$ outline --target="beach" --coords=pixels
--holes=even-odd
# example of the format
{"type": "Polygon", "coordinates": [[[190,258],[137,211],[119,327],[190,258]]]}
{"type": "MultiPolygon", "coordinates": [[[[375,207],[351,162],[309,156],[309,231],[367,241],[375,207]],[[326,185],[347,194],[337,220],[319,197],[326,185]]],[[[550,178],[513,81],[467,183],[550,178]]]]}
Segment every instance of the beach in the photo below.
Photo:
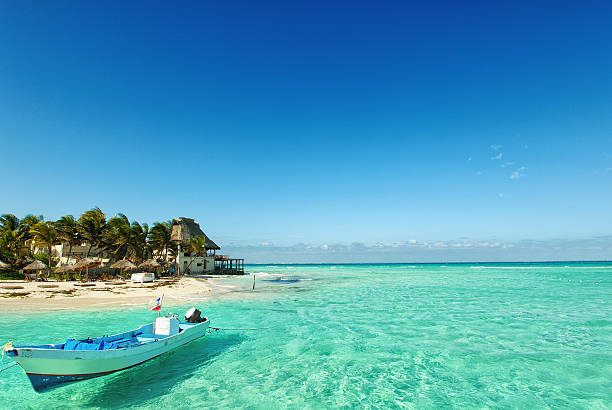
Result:
{"type": "Polygon", "coordinates": [[[247,291],[249,280],[240,280],[230,276],[209,276],[201,275],[195,276],[157,280],[153,283],[133,282],[129,280],[119,280],[99,281],[83,283],[74,281],[60,281],[30,282],[11,280],[0,281],[0,310],[4,312],[19,311],[27,311],[114,308],[130,306],[146,307],[155,299],[163,294],[165,306],[170,307],[192,301],[208,301],[230,296],[233,292],[247,291]],[[241,286],[242,281],[245,285],[241,286]]]}

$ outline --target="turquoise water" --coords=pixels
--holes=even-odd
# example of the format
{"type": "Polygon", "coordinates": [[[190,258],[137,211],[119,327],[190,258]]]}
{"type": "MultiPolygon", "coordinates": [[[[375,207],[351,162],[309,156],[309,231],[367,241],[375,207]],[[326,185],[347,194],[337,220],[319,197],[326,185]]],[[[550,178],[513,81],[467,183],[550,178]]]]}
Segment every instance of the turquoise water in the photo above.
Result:
{"type": "MultiPolygon", "coordinates": [[[[34,408],[77,407],[185,408],[205,405],[214,408],[442,408],[612,408],[612,263],[565,263],[553,264],[360,265],[248,266],[247,271],[258,273],[256,292],[249,291],[253,279],[244,276],[221,283],[236,286],[231,296],[220,301],[196,304],[212,319],[213,326],[227,328],[270,327],[260,331],[224,331],[212,334],[144,365],[109,376],[69,385],[41,395],[34,392],[19,367],[0,374],[0,408],[34,408]]],[[[100,335],[122,331],[154,318],[153,313],[141,309],[128,311],[82,312],[66,311],[23,315],[0,313],[0,341],[14,340],[16,344],[64,340],[68,336],[100,335]]]]}

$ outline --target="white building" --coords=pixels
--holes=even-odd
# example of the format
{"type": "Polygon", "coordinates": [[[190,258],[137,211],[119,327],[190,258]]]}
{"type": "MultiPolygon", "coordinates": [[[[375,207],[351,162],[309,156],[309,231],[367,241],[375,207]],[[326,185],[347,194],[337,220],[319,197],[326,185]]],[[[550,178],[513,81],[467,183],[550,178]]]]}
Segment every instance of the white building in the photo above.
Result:
{"type": "Polygon", "coordinates": [[[171,239],[179,244],[179,249],[176,260],[180,275],[206,273],[215,271],[215,252],[221,248],[213,242],[200,228],[199,224],[194,221],[194,219],[181,217],[172,221],[172,226],[171,239]],[[193,238],[202,236],[206,237],[206,255],[202,255],[198,256],[190,252],[189,247],[193,238]]]}
{"type": "Polygon", "coordinates": [[[86,257],[89,251],[89,257],[93,257],[105,264],[109,263],[111,259],[110,253],[106,250],[98,251],[97,247],[93,246],[90,248],[88,244],[75,245],[71,247],[66,243],[53,245],[53,253],[54,257],[58,257],[58,266],[69,264],[73,264],[86,257]]]}

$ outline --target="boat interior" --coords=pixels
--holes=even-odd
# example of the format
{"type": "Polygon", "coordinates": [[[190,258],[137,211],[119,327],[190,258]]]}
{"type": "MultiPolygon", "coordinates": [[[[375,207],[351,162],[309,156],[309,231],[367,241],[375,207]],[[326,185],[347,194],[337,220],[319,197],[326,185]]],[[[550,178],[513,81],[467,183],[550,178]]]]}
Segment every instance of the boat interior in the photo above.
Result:
{"type": "Polygon", "coordinates": [[[155,333],[155,323],[150,323],[134,330],[115,335],[83,339],[67,339],[65,343],[57,344],[38,345],[16,346],[14,348],[30,348],[43,349],[66,350],[107,350],[134,347],[158,341],[173,336],[199,324],[200,323],[178,323],[178,329],[174,332],[168,332],[171,334],[163,334],[155,333]]]}

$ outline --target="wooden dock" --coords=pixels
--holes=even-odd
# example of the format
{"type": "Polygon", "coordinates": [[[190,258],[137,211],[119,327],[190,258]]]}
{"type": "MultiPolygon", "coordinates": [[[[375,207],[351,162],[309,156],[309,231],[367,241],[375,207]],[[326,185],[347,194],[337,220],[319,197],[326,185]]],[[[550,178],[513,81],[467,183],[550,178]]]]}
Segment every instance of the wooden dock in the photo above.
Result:
{"type": "Polygon", "coordinates": [[[215,255],[215,273],[222,274],[244,274],[244,259],[231,258],[227,255],[215,255]]]}

